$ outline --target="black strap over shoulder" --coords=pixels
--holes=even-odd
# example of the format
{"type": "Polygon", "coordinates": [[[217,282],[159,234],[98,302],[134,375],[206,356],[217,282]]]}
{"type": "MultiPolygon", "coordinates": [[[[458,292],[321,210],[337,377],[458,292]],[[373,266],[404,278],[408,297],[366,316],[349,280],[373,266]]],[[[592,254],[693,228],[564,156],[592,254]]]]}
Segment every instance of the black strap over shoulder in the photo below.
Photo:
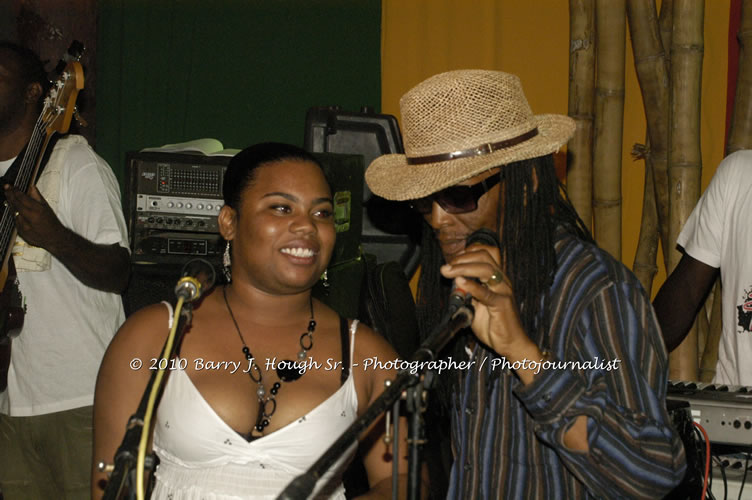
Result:
{"type": "Polygon", "coordinates": [[[350,337],[347,318],[340,316],[341,352],[342,363],[341,380],[341,384],[343,385],[349,376],[350,370],[350,337]]]}
{"type": "MultiPolygon", "coordinates": [[[[16,179],[21,166],[22,161],[28,147],[28,144],[22,150],[8,169],[4,175],[0,176],[0,186],[7,184],[16,185],[16,179]]],[[[50,139],[44,152],[36,178],[34,182],[38,179],[50,158],[52,152],[59,137],[56,133],[50,139]]],[[[5,201],[5,196],[3,190],[0,188],[0,202],[5,201]]]]}

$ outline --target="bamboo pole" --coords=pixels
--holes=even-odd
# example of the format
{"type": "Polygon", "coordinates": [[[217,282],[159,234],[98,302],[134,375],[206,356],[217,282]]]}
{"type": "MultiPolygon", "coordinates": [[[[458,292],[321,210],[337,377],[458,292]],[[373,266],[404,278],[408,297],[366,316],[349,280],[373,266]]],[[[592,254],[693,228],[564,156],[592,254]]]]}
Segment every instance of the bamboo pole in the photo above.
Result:
{"type": "Polygon", "coordinates": [[[594,19],[595,11],[594,0],[569,0],[570,16],[569,90],[568,113],[576,122],[576,132],[567,147],[568,154],[567,191],[570,199],[578,214],[588,228],[592,227],[592,201],[593,137],[595,72],[594,19]]]}
{"type": "Polygon", "coordinates": [[[701,364],[701,360],[707,346],[707,342],[709,333],[709,323],[710,309],[712,306],[712,294],[709,294],[708,300],[703,304],[695,318],[694,324],[697,334],[697,357],[698,371],[701,364]]]}
{"type": "Polygon", "coordinates": [[[752,0],[743,0],[741,8],[741,19],[739,31],[737,37],[740,45],[737,81],[730,129],[726,147],[726,155],[741,149],[752,149],[752,44],[752,0]]]}
{"type": "MultiPolygon", "coordinates": [[[[652,281],[656,273],[657,238],[659,233],[663,236],[662,241],[663,247],[667,246],[667,231],[660,232],[660,225],[667,226],[667,213],[658,213],[655,189],[655,171],[666,173],[668,158],[668,128],[669,76],[664,47],[661,36],[654,0],[628,0],[626,5],[637,76],[641,91],[647,124],[647,132],[649,148],[645,157],[645,194],[643,200],[643,212],[639,239],[633,269],[649,294],[652,287],[652,281]]],[[[665,192],[665,182],[660,188],[665,192]]]]}
{"type": "MultiPolygon", "coordinates": [[[[669,206],[668,183],[668,143],[666,161],[653,164],[653,179],[655,191],[655,198],[660,238],[664,259],[664,266],[668,274],[669,264],[668,260],[669,250],[673,246],[669,241],[669,206]]],[[[667,84],[670,92],[671,85],[670,81],[671,75],[671,55],[670,50],[671,46],[673,23],[673,0],[662,0],[659,14],[658,23],[661,41],[664,49],[664,62],[667,73],[667,84]]],[[[666,113],[666,120],[669,121],[669,110],[667,104],[666,113]]]]}
{"type": "Polygon", "coordinates": [[[633,149],[632,154],[635,160],[644,159],[645,165],[645,177],[642,215],[637,248],[633,265],[633,271],[648,295],[651,295],[653,281],[658,269],[656,265],[658,245],[658,221],[653,178],[653,171],[652,160],[649,147],[636,144],[633,149]]]}
{"type": "Polygon", "coordinates": [[[698,330],[698,337],[699,365],[699,371],[700,381],[709,381],[715,374],[715,368],[718,356],[718,351],[720,339],[722,332],[722,318],[721,314],[722,300],[722,296],[720,292],[721,286],[721,281],[718,277],[714,286],[715,292],[710,294],[704,306],[701,311],[711,310],[709,318],[705,325],[699,325],[705,327],[706,331],[698,330]],[[705,333],[705,338],[701,337],[701,333],[705,333]]]}
{"type": "Polygon", "coordinates": [[[720,339],[722,332],[722,287],[719,279],[715,285],[714,293],[711,294],[712,298],[712,305],[707,337],[704,351],[700,361],[699,378],[700,382],[710,382],[714,378],[716,371],[716,366],[718,355],[718,350],[720,339]]]}
{"type": "Polygon", "coordinates": [[[668,157],[668,114],[669,92],[669,76],[655,8],[653,0],[629,0],[626,5],[637,76],[643,98],[651,155],[654,161],[661,160],[668,157]]]}
{"type": "Polygon", "coordinates": [[[595,16],[596,20],[596,81],[593,170],[593,223],[596,242],[618,260],[621,260],[621,203],[621,168],[623,131],[626,13],[625,0],[596,0],[595,16]]]}
{"type": "Polygon", "coordinates": [[[670,50],[672,37],[673,25],[673,6],[674,0],[662,0],[659,12],[658,23],[661,41],[663,46],[666,65],[669,72],[669,77],[670,79],[671,56],[670,50]]]}
{"type": "MultiPolygon", "coordinates": [[[[673,270],[682,255],[674,248],[678,234],[698,200],[700,192],[701,170],[700,129],[700,93],[702,72],[703,44],[704,0],[675,0],[673,7],[673,26],[671,50],[670,140],[668,169],[669,177],[669,240],[671,244],[669,251],[669,272],[673,270]]],[[[670,355],[670,378],[681,380],[697,380],[697,332],[693,326],[685,340],[670,355]]]]}

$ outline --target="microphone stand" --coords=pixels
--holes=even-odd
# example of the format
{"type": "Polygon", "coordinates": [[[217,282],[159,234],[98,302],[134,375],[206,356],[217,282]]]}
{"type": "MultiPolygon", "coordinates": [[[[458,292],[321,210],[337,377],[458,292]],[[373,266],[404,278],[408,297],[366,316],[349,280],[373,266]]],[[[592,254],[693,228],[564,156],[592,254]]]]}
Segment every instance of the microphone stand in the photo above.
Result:
{"type": "MultiPolygon", "coordinates": [[[[428,390],[433,386],[434,372],[430,370],[426,370],[422,379],[415,385],[408,388],[406,392],[407,410],[409,415],[407,443],[408,447],[408,459],[407,494],[409,499],[419,499],[421,484],[421,456],[422,446],[426,443],[426,439],[423,415],[427,409],[428,399],[428,390]]],[[[394,449],[393,457],[398,457],[398,430],[396,426],[399,416],[395,416],[394,449]]],[[[398,498],[398,481],[397,474],[393,472],[393,498],[398,498]]]]}
{"type": "MultiPolygon", "coordinates": [[[[118,500],[124,492],[128,490],[130,498],[135,498],[135,490],[132,486],[135,482],[135,467],[137,460],[139,444],[143,430],[145,416],[149,398],[159,372],[155,370],[151,375],[141,399],[136,413],[131,416],[126,426],[126,431],[123,439],[115,454],[113,468],[104,491],[103,500],[118,500]]],[[[162,352],[163,358],[169,360],[175,355],[181,342],[186,326],[190,323],[192,316],[192,302],[184,302],[181,309],[176,330],[175,338],[169,353],[165,353],[163,347],[162,352]]],[[[154,456],[146,456],[145,469],[151,469],[154,465],[154,456]]],[[[101,462],[98,467],[103,470],[105,465],[101,462]]]]}
{"type": "MultiPolygon", "coordinates": [[[[439,326],[410,358],[410,362],[418,362],[421,369],[411,374],[409,369],[402,370],[375,401],[365,411],[324,453],[308,470],[291,481],[276,500],[298,500],[307,498],[313,490],[317,482],[322,476],[358,439],[361,433],[401,398],[402,393],[409,387],[418,386],[425,362],[433,361],[436,356],[456,334],[460,330],[469,326],[473,318],[472,306],[465,304],[445,315],[445,319],[439,326]]],[[[424,434],[420,410],[423,388],[416,388],[408,398],[408,409],[413,413],[409,430],[411,435],[409,455],[408,498],[413,499],[419,498],[420,488],[420,468],[419,449],[424,440],[424,434]]],[[[394,460],[399,459],[396,451],[398,438],[396,431],[394,438],[395,446],[394,460]]],[[[395,425],[398,418],[395,411],[395,425]]]]}

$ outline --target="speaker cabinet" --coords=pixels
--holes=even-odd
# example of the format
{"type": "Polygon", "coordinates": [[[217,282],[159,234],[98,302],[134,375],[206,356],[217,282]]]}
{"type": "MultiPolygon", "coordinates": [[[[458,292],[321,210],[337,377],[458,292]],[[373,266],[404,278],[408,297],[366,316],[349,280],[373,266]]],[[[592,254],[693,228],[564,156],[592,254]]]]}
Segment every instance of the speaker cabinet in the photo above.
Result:
{"type": "MultiPolygon", "coordinates": [[[[374,113],[367,109],[357,112],[347,112],[336,106],[310,107],[306,116],[304,146],[310,152],[326,152],[362,155],[365,169],[373,159],[385,154],[400,154],[404,152],[398,124],[395,116],[374,113]]],[[[363,186],[363,228],[361,242],[365,253],[375,255],[379,262],[397,261],[401,264],[407,276],[411,276],[419,264],[420,218],[404,203],[388,201],[373,194],[364,181],[363,186]]]]}

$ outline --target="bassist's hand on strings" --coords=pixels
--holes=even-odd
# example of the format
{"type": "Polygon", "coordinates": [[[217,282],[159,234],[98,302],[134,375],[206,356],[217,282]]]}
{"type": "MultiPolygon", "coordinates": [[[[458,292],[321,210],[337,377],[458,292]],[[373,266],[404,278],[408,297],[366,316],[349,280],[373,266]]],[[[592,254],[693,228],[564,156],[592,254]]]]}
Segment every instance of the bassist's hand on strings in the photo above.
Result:
{"type": "Polygon", "coordinates": [[[18,233],[28,244],[40,247],[48,250],[65,236],[66,230],[49,205],[34,185],[30,187],[28,195],[7,183],[3,188],[10,210],[14,214],[18,233]]]}
{"type": "Polygon", "coordinates": [[[36,187],[32,185],[27,195],[8,184],[3,187],[9,205],[10,213],[14,215],[19,236],[29,244],[46,250],[59,261],[83,284],[96,289],[120,294],[126,287],[130,273],[130,256],[128,250],[117,243],[107,244],[97,244],[63,225],[36,187]]]}

